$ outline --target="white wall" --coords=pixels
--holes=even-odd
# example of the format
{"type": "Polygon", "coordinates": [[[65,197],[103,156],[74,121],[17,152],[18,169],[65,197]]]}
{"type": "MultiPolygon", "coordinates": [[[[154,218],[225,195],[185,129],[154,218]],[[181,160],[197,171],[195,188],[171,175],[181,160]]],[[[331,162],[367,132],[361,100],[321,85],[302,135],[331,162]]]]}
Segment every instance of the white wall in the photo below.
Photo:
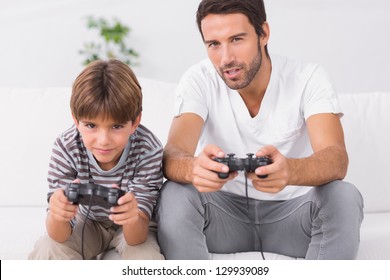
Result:
{"type": "MultiPolygon", "coordinates": [[[[115,17],[132,27],[128,44],[141,53],[140,65],[134,68],[137,75],[162,81],[177,82],[185,70],[194,63],[207,56],[195,23],[195,13],[199,0],[25,0],[0,0],[0,86],[32,87],[69,86],[82,68],[82,57],[78,53],[84,43],[92,39],[93,34],[85,28],[85,16],[90,15],[103,16],[109,19],[115,17]]],[[[327,69],[339,91],[357,91],[390,90],[390,55],[388,50],[390,41],[390,1],[386,0],[265,0],[271,30],[270,51],[296,57],[303,60],[321,63],[327,69]]]]}
{"type": "Polygon", "coordinates": [[[265,0],[268,11],[268,17],[271,27],[271,35],[270,50],[306,60],[321,63],[329,72],[337,88],[341,91],[368,91],[377,90],[390,91],[390,85],[390,0],[385,0],[265,0]]]}

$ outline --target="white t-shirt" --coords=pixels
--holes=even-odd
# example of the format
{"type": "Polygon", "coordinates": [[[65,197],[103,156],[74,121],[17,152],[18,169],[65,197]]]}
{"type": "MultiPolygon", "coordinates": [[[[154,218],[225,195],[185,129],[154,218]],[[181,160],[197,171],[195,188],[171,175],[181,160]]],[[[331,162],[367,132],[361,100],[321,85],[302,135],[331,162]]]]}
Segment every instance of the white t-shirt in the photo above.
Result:
{"type": "MultiPolygon", "coordinates": [[[[197,150],[197,154],[208,144],[214,144],[220,147],[226,154],[233,153],[240,158],[245,158],[248,153],[254,153],[263,146],[273,145],[285,156],[291,158],[301,158],[310,155],[312,151],[306,127],[306,120],[312,115],[320,113],[333,113],[342,115],[336,94],[323,68],[315,64],[303,64],[298,61],[275,55],[271,55],[272,67],[271,77],[258,114],[252,118],[246,106],[238,92],[229,88],[220,77],[212,64],[209,60],[205,60],[191,67],[183,76],[177,88],[175,103],[175,115],[177,116],[183,113],[194,113],[200,116],[205,122],[197,150]]],[[[265,200],[284,200],[299,196],[307,192],[311,188],[299,186],[288,186],[283,190],[276,194],[263,193],[253,188],[249,179],[248,182],[248,195],[253,198],[265,200]]],[[[222,190],[241,195],[245,195],[245,178],[243,172],[239,172],[239,176],[225,184],[222,190]]]]}

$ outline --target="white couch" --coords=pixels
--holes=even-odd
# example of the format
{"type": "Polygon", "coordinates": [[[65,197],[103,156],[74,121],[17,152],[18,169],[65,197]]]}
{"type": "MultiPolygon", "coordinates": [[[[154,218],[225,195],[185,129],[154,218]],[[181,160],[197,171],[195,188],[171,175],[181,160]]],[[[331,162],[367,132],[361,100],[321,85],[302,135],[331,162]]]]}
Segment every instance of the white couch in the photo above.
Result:
{"type": "MultiPolygon", "coordinates": [[[[26,259],[35,242],[44,231],[47,186],[46,181],[47,168],[53,142],[57,135],[72,124],[69,107],[70,88],[0,88],[0,175],[1,179],[0,212],[1,221],[0,240],[0,259],[7,260],[26,259]]],[[[390,185],[388,177],[390,170],[390,109],[390,92],[368,92],[366,93],[347,93],[338,95],[346,116],[342,118],[350,160],[349,171],[346,180],[352,182],[360,189],[365,201],[365,216],[361,230],[361,244],[357,259],[390,259],[390,185]]],[[[144,94],[143,115],[142,123],[155,132],[163,144],[165,144],[172,116],[173,96],[176,85],[147,79],[140,79],[144,94]]],[[[260,258],[260,253],[248,253],[225,255],[214,255],[214,259],[251,258],[260,258]]],[[[267,259],[277,259],[284,257],[266,253],[267,259]]],[[[118,258],[111,251],[105,258],[118,258]]]]}

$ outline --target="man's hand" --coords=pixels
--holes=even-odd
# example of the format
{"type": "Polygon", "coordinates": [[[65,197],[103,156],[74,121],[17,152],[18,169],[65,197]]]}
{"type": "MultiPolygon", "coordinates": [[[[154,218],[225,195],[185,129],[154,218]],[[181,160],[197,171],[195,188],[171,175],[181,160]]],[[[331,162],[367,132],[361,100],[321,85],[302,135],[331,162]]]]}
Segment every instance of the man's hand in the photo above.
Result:
{"type": "Polygon", "coordinates": [[[272,160],[272,164],[256,168],[254,175],[253,173],[248,175],[248,178],[252,179],[252,183],[255,189],[263,192],[270,193],[275,193],[279,192],[285,188],[288,184],[290,176],[290,170],[287,159],[273,146],[267,146],[262,148],[257,151],[256,156],[261,157],[268,157],[272,160]],[[268,175],[267,178],[262,179],[257,177],[257,175],[268,175]]]}
{"type": "Polygon", "coordinates": [[[192,170],[192,183],[196,189],[200,192],[215,192],[221,189],[226,182],[235,178],[239,173],[235,172],[230,173],[227,179],[220,179],[217,173],[222,172],[226,173],[230,170],[225,164],[219,163],[213,160],[213,158],[218,157],[224,157],[225,155],[223,151],[218,147],[214,145],[207,145],[204,149],[199,155],[200,156],[194,158],[192,170]]]}

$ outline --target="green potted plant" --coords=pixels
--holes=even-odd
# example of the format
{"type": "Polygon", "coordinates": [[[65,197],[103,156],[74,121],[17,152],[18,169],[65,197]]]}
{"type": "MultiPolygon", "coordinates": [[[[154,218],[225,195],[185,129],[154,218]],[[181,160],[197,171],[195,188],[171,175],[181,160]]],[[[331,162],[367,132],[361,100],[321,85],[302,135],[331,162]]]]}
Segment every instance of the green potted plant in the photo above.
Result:
{"type": "Polygon", "coordinates": [[[118,59],[130,66],[134,66],[138,64],[135,60],[140,56],[134,49],[126,45],[126,40],[131,30],[130,28],[122,23],[117,19],[109,21],[104,18],[96,18],[92,16],[87,16],[87,28],[91,30],[96,30],[100,33],[97,41],[84,43],[84,48],[78,52],[84,56],[83,65],[86,65],[95,60],[101,59],[105,60],[110,59],[118,59]]]}

